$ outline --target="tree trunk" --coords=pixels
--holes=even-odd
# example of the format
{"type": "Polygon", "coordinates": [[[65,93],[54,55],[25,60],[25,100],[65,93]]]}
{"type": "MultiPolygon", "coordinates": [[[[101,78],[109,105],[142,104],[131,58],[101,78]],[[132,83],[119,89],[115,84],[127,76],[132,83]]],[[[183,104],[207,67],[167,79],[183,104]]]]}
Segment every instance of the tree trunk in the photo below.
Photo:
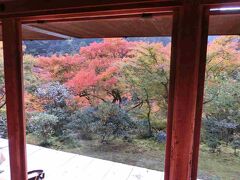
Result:
{"type": "Polygon", "coordinates": [[[146,97],[146,101],[148,109],[147,115],[148,127],[148,136],[151,137],[153,136],[151,122],[151,105],[149,100],[149,96],[147,91],[145,88],[146,97]]]}

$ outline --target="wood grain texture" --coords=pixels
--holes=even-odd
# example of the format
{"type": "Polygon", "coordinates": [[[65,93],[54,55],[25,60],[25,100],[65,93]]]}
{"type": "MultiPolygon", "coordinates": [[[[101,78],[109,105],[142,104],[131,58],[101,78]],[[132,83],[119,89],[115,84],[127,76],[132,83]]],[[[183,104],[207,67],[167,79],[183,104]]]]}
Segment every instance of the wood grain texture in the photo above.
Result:
{"type": "Polygon", "coordinates": [[[181,5],[181,1],[177,0],[126,0],[122,1],[118,0],[107,0],[103,1],[95,0],[84,1],[78,0],[50,0],[52,1],[40,0],[36,1],[32,0],[24,0],[22,1],[18,1],[8,2],[2,3],[2,7],[4,7],[0,13],[0,17],[23,17],[46,16],[51,16],[56,18],[60,15],[69,14],[69,13],[73,14],[76,13],[80,14],[84,14],[88,13],[88,16],[92,15],[90,16],[101,14],[104,12],[111,12],[112,14],[119,13],[124,13],[138,10],[140,11],[154,8],[158,8],[164,10],[170,10],[181,5]]]}
{"type": "MultiPolygon", "coordinates": [[[[170,67],[170,80],[168,96],[168,107],[167,126],[167,137],[165,153],[165,172],[164,176],[165,180],[169,180],[170,171],[170,167],[171,147],[172,137],[173,117],[173,112],[174,98],[175,82],[176,72],[176,68],[177,48],[177,36],[178,30],[176,29],[172,29],[172,38],[171,56],[170,67]]],[[[175,11],[173,17],[173,25],[175,26],[179,26],[178,16],[179,12],[177,11],[175,11]]]]}
{"type": "Polygon", "coordinates": [[[202,121],[203,101],[204,97],[204,91],[205,77],[206,61],[207,49],[208,41],[209,13],[209,9],[207,8],[203,10],[202,25],[201,46],[200,52],[199,69],[198,82],[197,97],[196,108],[195,119],[194,136],[193,149],[192,160],[191,180],[197,179],[198,165],[199,154],[200,142],[201,127],[202,121]]]}
{"type": "MultiPolygon", "coordinates": [[[[173,16],[171,12],[165,13],[155,13],[151,14],[147,14],[145,18],[143,13],[132,15],[111,16],[107,17],[88,17],[83,18],[79,17],[68,18],[60,20],[49,19],[41,23],[33,22],[29,24],[23,24],[22,29],[22,36],[23,40],[43,40],[64,39],[68,39],[69,37],[86,38],[120,37],[143,37],[166,36],[171,36],[172,24],[173,16]]],[[[231,14],[226,14],[226,12],[215,12],[211,11],[209,27],[209,35],[236,35],[240,34],[240,11],[228,12],[231,14]]],[[[2,33],[0,28],[0,40],[2,33]]]]}
{"type": "Polygon", "coordinates": [[[79,21],[56,22],[44,23],[43,24],[37,23],[31,25],[43,29],[44,29],[62,34],[67,34],[70,36],[84,38],[92,38],[115,37],[146,37],[163,36],[167,36],[171,35],[172,23],[172,15],[161,15],[159,16],[153,16],[144,18],[140,16],[139,17],[108,19],[102,19],[79,21]]]}
{"type": "Polygon", "coordinates": [[[228,6],[231,7],[236,6],[240,6],[240,1],[238,0],[201,0],[201,4],[212,8],[217,7],[224,7],[228,6]]]}
{"type": "MultiPolygon", "coordinates": [[[[104,0],[106,1],[92,0],[85,1],[77,0],[40,0],[36,1],[32,0],[13,0],[9,1],[2,1],[0,11],[0,17],[25,17],[42,15],[46,16],[51,15],[57,17],[56,14],[78,13],[81,12],[92,12],[96,14],[99,12],[108,11],[114,12],[115,11],[127,11],[139,9],[145,9],[157,7],[167,10],[172,10],[176,7],[183,7],[184,0],[126,0],[122,1],[118,0],[104,0]]],[[[223,6],[239,6],[240,4],[239,0],[201,0],[201,5],[212,7],[223,6]]]]}
{"type": "Polygon", "coordinates": [[[168,123],[171,123],[168,126],[168,134],[167,151],[168,151],[166,159],[165,179],[173,180],[177,179],[182,180],[186,180],[191,179],[192,168],[194,135],[195,127],[195,117],[197,109],[196,105],[198,96],[198,91],[199,71],[201,55],[201,44],[208,42],[203,41],[202,28],[203,7],[197,3],[186,2],[185,6],[179,9],[178,15],[174,17],[174,21],[173,28],[175,31],[172,38],[173,40],[172,50],[175,61],[175,69],[171,75],[173,75],[170,86],[172,97],[169,101],[170,105],[169,109],[168,123]]]}
{"type": "Polygon", "coordinates": [[[27,168],[26,159],[26,148],[25,125],[24,107],[23,86],[22,51],[21,25],[19,21],[11,18],[7,18],[2,20],[3,38],[4,62],[4,70],[5,80],[6,96],[7,118],[8,133],[9,143],[10,163],[11,171],[11,180],[26,180],[27,176],[26,175],[27,168]]]}

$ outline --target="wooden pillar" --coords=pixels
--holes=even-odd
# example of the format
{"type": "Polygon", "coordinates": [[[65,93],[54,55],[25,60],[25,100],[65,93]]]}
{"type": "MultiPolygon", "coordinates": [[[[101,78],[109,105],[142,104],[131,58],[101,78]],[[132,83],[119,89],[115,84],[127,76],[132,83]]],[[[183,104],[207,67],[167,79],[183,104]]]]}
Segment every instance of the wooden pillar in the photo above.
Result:
{"type": "Polygon", "coordinates": [[[195,123],[194,134],[193,151],[192,162],[192,166],[191,179],[197,179],[198,165],[199,153],[200,141],[200,137],[202,120],[202,116],[204,92],[205,77],[206,63],[207,48],[208,42],[208,35],[209,15],[209,8],[205,8],[204,11],[202,22],[203,23],[202,30],[202,39],[201,46],[199,71],[198,80],[198,91],[196,107],[195,123]]]}
{"type": "Polygon", "coordinates": [[[7,118],[8,133],[9,145],[10,165],[11,171],[11,180],[27,180],[26,165],[26,146],[25,129],[24,106],[23,99],[24,101],[23,90],[23,71],[22,50],[21,23],[17,19],[11,18],[7,18],[2,20],[3,41],[4,59],[5,86],[6,90],[6,96],[7,118]]]}
{"type": "MultiPolygon", "coordinates": [[[[172,41],[171,54],[170,73],[170,82],[169,86],[168,103],[168,108],[167,127],[167,139],[165,155],[165,171],[164,176],[165,174],[165,180],[169,180],[170,163],[171,151],[172,130],[173,118],[173,112],[175,85],[175,80],[176,66],[177,48],[176,44],[177,30],[173,28],[172,31],[172,41]]],[[[178,19],[177,19],[179,12],[177,11],[175,11],[173,15],[173,23],[176,27],[177,22],[178,24],[178,19]]]]}
{"type": "MultiPolygon", "coordinates": [[[[199,77],[202,65],[203,65],[201,59],[206,53],[207,42],[203,33],[203,28],[208,25],[203,23],[204,9],[200,4],[200,0],[185,0],[184,5],[175,12],[173,28],[172,56],[173,56],[172,66],[174,69],[171,73],[172,77],[171,78],[170,89],[173,89],[170,92],[169,107],[167,140],[166,155],[165,180],[190,180],[192,177],[193,154],[194,144],[200,142],[193,139],[198,137],[200,132],[200,127],[198,132],[195,130],[201,125],[195,123],[196,113],[202,105],[198,99],[203,97],[203,93],[197,93],[204,86],[199,83],[199,77]]],[[[195,154],[194,159],[198,158],[198,154],[195,154]]]]}

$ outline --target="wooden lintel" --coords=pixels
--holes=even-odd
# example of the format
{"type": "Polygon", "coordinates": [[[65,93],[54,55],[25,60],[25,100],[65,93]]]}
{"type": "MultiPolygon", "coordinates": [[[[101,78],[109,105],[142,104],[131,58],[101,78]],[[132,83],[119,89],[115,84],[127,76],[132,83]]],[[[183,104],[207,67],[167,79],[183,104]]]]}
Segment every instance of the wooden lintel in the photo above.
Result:
{"type": "Polygon", "coordinates": [[[238,0],[201,0],[201,4],[206,6],[213,7],[229,6],[233,7],[234,6],[240,6],[240,1],[238,0]]]}
{"type": "Polygon", "coordinates": [[[21,17],[48,16],[58,17],[55,15],[74,14],[84,14],[89,16],[107,13],[116,14],[126,14],[132,11],[140,11],[144,10],[145,11],[149,9],[156,8],[163,10],[170,10],[181,5],[181,1],[169,0],[123,0],[125,1],[113,0],[101,1],[97,0],[81,1],[71,0],[65,1],[67,0],[53,0],[49,1],[41,0],[36,1],[30,0],[25,0],[23,1],[15,1],[0,3],[0,8],[2,5],[2,10],[0,10],[0,18],[9,17],[21,17]]]}
{"type": "Polygon", "coordinates": [[[16,19],[11,18],[7,18],[2,20],[3,42],[4,64],[5,81],[6,95],[7,119],[8,134],[9,144],[10,166],[11,172],[11,180],[26,180],[27,176],[26,171],[27,171],[26,158],[26,150],[25,119],[24,112],[23,77],[23,73],[22,48],[22,40],[21,23],[16,19]]]}
{"type": "MultiPolygon", "coordinates": [[[[98,12],[109,11],[113,12],[114,11],[143,9],[152,8],[161,8],[167,10],[171,10],[176,7],[183,7],[183,0],[126,0],[122,1],[118,0],[108,0],[104,1],[94,0],[83,1],[69,0],[68,1],[64,0],[50,0],[52,1],[40,0],[36,1],[32,0],[23,0],[19,1],[8,1],[0,3],[0,18],[7,17],[20,17],[29,16],[48,15],[85,12],[98,12]]],[[[233,6],[240,6],[239,0],[201,0],[201,5],[208,6],[226,6],[230,5],[233,6]]]]}

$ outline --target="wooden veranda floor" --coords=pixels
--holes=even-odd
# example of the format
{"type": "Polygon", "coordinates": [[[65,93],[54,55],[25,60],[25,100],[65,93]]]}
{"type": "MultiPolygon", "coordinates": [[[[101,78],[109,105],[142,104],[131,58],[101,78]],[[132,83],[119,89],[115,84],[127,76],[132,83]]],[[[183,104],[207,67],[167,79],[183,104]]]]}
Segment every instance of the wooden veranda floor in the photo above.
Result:
{"type": "MultiPolygon", "coordinates": [[[[129,165],[89,157],[70,153],[63,152],[32,145],[27,145],[28,170],[41,169],[45,171],[46,176],[45,180],[163,180],[164,176],[163,172],[156,171],[129,165]]],[[[6,157],[6,161],[0,166],[0,170],[4,170],[4,172],[0,174],[0,180],[10,180],[9,160],[8,151],[8,144],[7,140],[0,139],[0,150],[4,155],[6,157]]]]}

